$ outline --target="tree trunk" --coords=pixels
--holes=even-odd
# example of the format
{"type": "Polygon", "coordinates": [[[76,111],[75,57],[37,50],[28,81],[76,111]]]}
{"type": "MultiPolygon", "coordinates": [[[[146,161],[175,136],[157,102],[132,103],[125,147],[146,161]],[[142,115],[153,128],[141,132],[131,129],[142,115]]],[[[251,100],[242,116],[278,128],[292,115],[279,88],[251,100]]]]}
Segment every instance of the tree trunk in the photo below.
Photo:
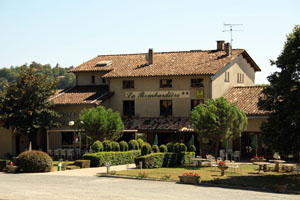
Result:
{"type": "Polygon", "coordinates": [[[219,140],[220,142],[219,137],[217,137],[215,143],[215,156],[217,159],[219,150],[219,142],[220,144],[219,140]]]}

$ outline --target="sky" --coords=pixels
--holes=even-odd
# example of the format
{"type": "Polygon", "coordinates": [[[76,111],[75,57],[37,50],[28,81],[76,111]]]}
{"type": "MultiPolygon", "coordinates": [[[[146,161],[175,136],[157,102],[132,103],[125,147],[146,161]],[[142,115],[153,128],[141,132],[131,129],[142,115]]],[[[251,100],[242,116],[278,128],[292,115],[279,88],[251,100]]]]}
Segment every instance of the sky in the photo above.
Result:
{"type": "Polygon", "coordinates": [[[263,71],[256,73],[256,84],[268,83],[267,78],[271,73],[279,70],[274,66],[270,66],[270,59],[275,60],[281,52],[287,35],[292,32],[294,26],[300,23],[300,0],[256,0],[246,1],[228,0],[224,1],[178,0],[83,0],[7,0],[0,0],[0,68],[28,64],[34,61],[43,64],[50,64],[54,66],[58,63],[63,67],[76,66],[99,55],[137,53],[146,53],[149,48],[153,48],[154,52],[177,51],[196,50],[194,49],[209,50],[216,49],[216,40],[225,40],[230,43],[230,32],[224,31],[230,29],[223,24],[242,24],[242,26],[233,26],[233,32],[233,48],[244,48],[263,71]]]}

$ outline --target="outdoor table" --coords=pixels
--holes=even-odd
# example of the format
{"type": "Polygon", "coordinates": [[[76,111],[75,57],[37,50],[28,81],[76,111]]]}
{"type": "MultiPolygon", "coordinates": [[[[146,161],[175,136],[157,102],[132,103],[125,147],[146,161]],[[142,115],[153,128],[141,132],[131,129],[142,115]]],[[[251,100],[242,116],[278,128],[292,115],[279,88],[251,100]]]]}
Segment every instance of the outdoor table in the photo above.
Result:
{"type": "Polygon", "coordinates": [[[209,161],[207,159],[201,158],[193,158],[190,160],[197,161],[198,162],[198,166],[201,167],[202,166],[202,162],[205,161],[209,161]]]}
{"type": "Polygon", "coordinates": [[[266,172],[267,166],[268,165],[272,164],[268,162],[253,162],[254,165],[259,165],[259,169],[258,174],[262,169],[265,173],[266,172]]]}
{"type": "Polygon", "coordinates": [[[275,164],[275,171],[278,172],[279,172],[279,164],[287,162],[283,160],[269,160],[269,162],[274,162],[275,164]]]}

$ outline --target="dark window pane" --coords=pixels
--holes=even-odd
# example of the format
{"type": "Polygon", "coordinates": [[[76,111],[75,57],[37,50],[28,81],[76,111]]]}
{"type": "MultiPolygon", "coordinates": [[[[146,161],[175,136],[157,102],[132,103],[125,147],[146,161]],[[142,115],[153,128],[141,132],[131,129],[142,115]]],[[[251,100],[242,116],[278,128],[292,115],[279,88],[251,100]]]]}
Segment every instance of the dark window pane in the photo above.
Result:
{"type": "Polygon", "coordinates": [[[200,104],[204,104],[204,99],[193,99],[195,100],[191,100],[191,110],[193,110],[196,106],[200,104]]]}
{"type": "Polygon", "coordinates": [[[191,79],[191,87],[203,87],[203,79],[191,79]]]}
{"type": "Polygon", "coordinates": [[[61,132],[62,140],[62,145],[73,145],[73,139],[74,141],[73,136],[73,132],[61,132]]]}
{"type": "Polygon", "coordinates": [[[160,82],[160,88],[172,88],[172,79],[161,79],[160,82]]]}
{"type": "Polygon", "coordinates": [[[125,80],[127,81],[123,81],[123,89],[127,89],[134,88],[134,80],[125,80]]]}
{"type": "Polygon", "coordinates": [[[134,101],[123,101],[123,116],[134,116],[135,114],[135,108],[134,101]]]}
{"type": "Polygon", "coordinates": [[[160,115],[167,116],[172,115],[172,100],[160,100],[160,115]]]}
{"type": "Polygon", "coordinates": [[[95,83],[95,76],[91,76],[91,83],[95,83]]]}

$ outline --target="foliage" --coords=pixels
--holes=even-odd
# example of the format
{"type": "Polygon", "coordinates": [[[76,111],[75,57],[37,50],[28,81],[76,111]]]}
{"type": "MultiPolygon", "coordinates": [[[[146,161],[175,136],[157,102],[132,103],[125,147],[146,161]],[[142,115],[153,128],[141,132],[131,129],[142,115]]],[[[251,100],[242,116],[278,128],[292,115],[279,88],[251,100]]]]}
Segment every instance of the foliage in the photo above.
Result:
{"type": "Polygon", "coordinates": [[[49,97],[54,94],[55,90],[56,82],[48,79],[47,75],[36,74],[35,69],[32,67],[20,67],[19,76],[16,77],[16,82],[9,83],[0,94],[0,121],[4,121],[4,126],[7,128],[12,128],[16,133],[28,136],[29,140],[33,142],[33,147],[35,144],[34,137],[38,129],[43,128],[49,129],[58,126],[59,115],[53,110],[54,105],[48,101],[49,97]]]}
{"type": "Polygon", "coordinates": [[[137,141],[138,140],[131,139],[133,140],[130,140],[128,144],[129,146],[129,150],[138,150],[139,148],[138,149],[139,145],[137,141]]]}
{"type": "Polygon", "coordinates": [[[166,143],[168,144],[166,145],[168,150],[168,152],[175,152],[175,147],[173,142],[168,142],[170,143],[166,143]]]}
{"type": "Polygon", "coordinates": [[[141,151],[141,155],[147,155],[151,153],[151,147],[149,143],[146,143],[142,146],[141,151]]]}
{"type": "Polygon", "coordinates": [[[169,152],[168,151],[168,147],[166,145],[162,144],[161,146],[160,144],[159,151],[163,153],[169,152]]]}
{"type": "Polygon", "coordinates": [[[112,151],[120,151],[120,146],[118,142],[114,142],[110,143],[112,144],[112,151]]]}
{"type": "Polygon", "coordinates": [[[215,154],[217,157],[219,148],[219,143],[227,139],[232,139],[240,137],[242,132],[246,129],[247,124],[247,120],[246,115],[233,104],[229,103],[225,98],[221,97],[216,99],[207,100],[205,104],[201,104],[195,107],[191,114],[191,122],[194,128],[197,132],[199,136],[199,141],[202,141],[202,138],[210,139],[215,147],[215,154]]]}
{"type": "Polygon", "coordinates": [[[155,153],[159,153],[159,149],[158,145],[153,145],[152,148],[152,152],[155,153]]]}
{"type": "Polygon", "coordinates": [[[188,146],[194,145],[194,135],[192,135],[191,138],[188,143],[188,146]]]}
{"type": "Polygon", "coordinates": [[[196,148],[195,145],[190,145],[189,148],[189,152],[196,152],[196,148]]]}
{"type": "Polygon", "coordinates": [[[83,158],[87,160],[91,160],[91,167],[98,167],[105,166],[105,161],[110,161],[111,163],[111,165],[121,165],[134,163],[134,159],[139,156],[140,156],[140,151],[136,150],[132,151],[118,152],[104,152],[92,153],[88,153],[83,155],[83,158]]]}
{"type": "Polygon", "coordinates": [[[139,147],[140,150],[144,144],[144,141],[140,138],[138,139],[137,140],[139,147]]]}
{"type": "Polygon", "coordinates": [[[41,151],[24,151],[26,152],[22,152],[18,157],[18,164],[23,171],[26,172],[49,172],[51,171],[53,162],[51,157],[48,154],[41,151]]]}
{"type": "Polygon", "coordinates": [[[160,178],[165,181],[170,180],[171,176],[172,175],[164,175],[160,178]]]}
{"type": "Polygon", "coordinates": [[[268,80],[271,86],[263,88],[262,95],[259,100],[258,105],[260,109],[270,112],[267,122],[262,124],[261,128],[263,140],[267,147],[274,151],[288,154],[289,153],[295,153],[300,151],[300,73],[300,26],[296,25],[293,30],[293,32],[288,35],[283,50],[275,62],[271,61],[272,65],[276,65],[279,69],[279,72],[275,72],[268,76],[268,80]]]}
{"type": "Polygon", "coordinates": [[[179,146],[179,151],[182,152],[186,152],[187,151],[187,147],[184,143],[180,143],[179,146]]]}
{"type": "Polygon", "coordinates": [[[174,148],[176,153],[180,153],[180,142],[179,144],[178,142],[174,144],[174,148]]]}
{"type": "Polygon", "coordinates": [[[128,151],[128,145],[126,141],[122,141],[119,143],[120,147],[120,151],[128,151]]]}
{"type": "Polygon", "coordinates": [[[91,145],[91,150],[92,148],[93,152],[99,152],[103,151],[103,145],[101,141],[98,140],[96,141],[91,145]]]}
{"type": "Polygon", "coordinates": [[[143,179],[148,177],[148,174],[145,172],[139,172],[136,178],[139,179],[143,179]]]}
{"type": "Polygon", "coordinates": [[[112,151],[112,145],[111,141],[107,140],[103,141],[103,143],[104,151],[108,151],[106,152],[111,151],[112,151]]]}
{"type": "Polygon", "coordinates": [[[158,145],[158,138],[157,134],[155,134],[154,141],[153,140],[153,145],[158,145]]]}
{"type": "Polygon", "coordinates": [[[199,174],[197,173],[190,172],[186,172],[181,175],[183,176],[199,176],[199,174]]]}
{"type": "Polygon", "coordinates": [[[99,107],[88,109],[83,109],[77,122],[78,126],[82,131],[83,134],[89,137],[94,141],[98,139],[102,141],[106,139],[107,140],[111,140],[115,141],[119,139],[123,135],[124,125],[121,118],[119,113],[118,112],[114,112],[110,109],[106,109],[102,106],[97,106],[99,107]]]}

